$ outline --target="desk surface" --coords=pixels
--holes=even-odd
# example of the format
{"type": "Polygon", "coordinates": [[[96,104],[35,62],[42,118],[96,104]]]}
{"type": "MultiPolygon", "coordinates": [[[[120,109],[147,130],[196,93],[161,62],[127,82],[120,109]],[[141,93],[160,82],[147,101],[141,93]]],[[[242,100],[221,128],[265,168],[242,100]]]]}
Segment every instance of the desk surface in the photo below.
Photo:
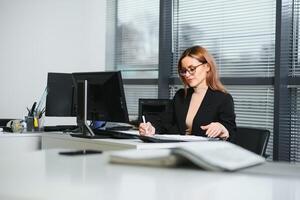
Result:
{"type": "Polygon", "coordinates": [[[0,138],[11,137],[37,137],[41,136],[42,133],[39,132],[39,133],[34,132],[30,133],[14,133],[4,132],[0,132],[0,138]]]}
{"type": "Polygon", "coordinates": [[[197,169],[185,168],[159,168],[143,167],[111,164],[107,162],[107,155],[103,154],[71,157],[59,155],[57,150],[42,151],[19,154],[12,157],[8,155],[0,157],[0,199],[29,199],[33,200],[38,199],[70,199],[74,200],[81,199],[97,199],[116,200],[120,199],[167,200],[183,200],[203,199],[207,200],[224,199],[237,200],[244,199],[268,200],[275,199],[296,200],[300,199],[300,179],[287,177],[265,176],[252,175],[239,173],[218,173],[208,172],[197,169]]]}
{"type": "Polygon", "coordinates": [[[0,155],[18,153],[26,151],[35,151],[41,149],[41,133],[5,133],[1,132],[0,135],[0,155]]]}
{"type": "Polygon", "coordinates": [[[135,149],[147,149],[168,148],[178,146],[178,143],[145,143],[138,139],[89,139],[83,138],[73,137],[65,133],[54,132],[50,133],[42,133],[42,149],[60,148],[83,149],[93,149],[105,151],[108,150],[114,150],[135,149]]]}

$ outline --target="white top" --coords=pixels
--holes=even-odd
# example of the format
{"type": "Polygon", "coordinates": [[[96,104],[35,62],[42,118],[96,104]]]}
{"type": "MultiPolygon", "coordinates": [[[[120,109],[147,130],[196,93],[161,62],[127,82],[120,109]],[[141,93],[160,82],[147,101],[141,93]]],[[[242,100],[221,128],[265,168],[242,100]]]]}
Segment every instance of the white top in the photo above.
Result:
{"type": "Polygon", "coordinates": [[[254,200],[268,200],[275,199],[296,200],[300,199],[300,179],[286,176],[262,176],[238,173],[215,173],[203,171],[195,168],[173,168],[145,167],[111,164],[107,162],[107,156],[103,154],[79,156],[63,156],[58,154],[58,150],[47,150],[21,154],[13,156],[8,155],[0,157],[0,199],[28,199],[35,200],[54,199],[63,200],[70,199],[74,200],[85,199],[93,200],[94,199],[117,200],[121,199],[140,200],[191,200],[195,199],[216,200],[222,199],[235,200],[254,200]]]}

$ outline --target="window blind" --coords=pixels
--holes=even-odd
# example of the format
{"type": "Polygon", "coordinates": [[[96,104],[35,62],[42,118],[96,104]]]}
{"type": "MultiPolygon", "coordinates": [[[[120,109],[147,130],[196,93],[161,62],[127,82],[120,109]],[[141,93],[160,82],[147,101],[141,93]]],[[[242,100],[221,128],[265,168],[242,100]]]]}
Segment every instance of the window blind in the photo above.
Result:
{"type": "Polygon", "coordinates": [[[213,54],[219,67],[219,72],[222,77],[270,77],[274,76],[275,55],[275,23],[276,1],[270,0],[255,0],[251,1],[237,0],[233,1],[221,0],[206,1],[202,0],[175,0],[173,8],[173,41],[174,55],[172,76],[177,77],[176,66],[179,57],[183,50],[192,45],[201,45],[207,48],[213,54]]]}
{"type": "MultiPolygon", "coordinates": [[[[290,160],[293,162],[300,162],[300,89],[299,84],[290,87],[291,102],[290,106],[291,106],[290,110],[291,110],[290,118],[291,126],[290,130],[291,130],[290,153],[290,160]]],[[[290,71],[289,76],[292,77],[300,77],[300,53],[299,49],[300,47],[299,43],[300,35],[299,36],[300,30],[300,1],[298,0],[294,0],[293,9],[293,38],[292,36],[293,41],[292,52],[288,52],[292,54],[292,66],[290,67],[290,71]]]]}
{"type": "MultiPolygon", "coordinates": [[[[285,111],[287,112],[289,111],[288,115],[283,115],[282,120],[284,125],[281,131],[280,140],[284,142],[282,142],[284,153],[288,155],[291,162],[300,162],[300,100],[300,85],[299,81],[295,81],[293,86],[291,85],[285,89],[289,90],[289,96],[290,100],[283,106],[285,111]],[[285,129],[287,129],[290,135],[286,135],[285,129]]],[[[289,40],[288,42],[292,41],[292,46],[282,53],[288,56],[286,57],[291,59],[291,64],[289,61],[289,79],[296,78],[300,78],[300,62],[299,41],[300,37],[299,33],[300,29],[300,19],[300,1],[298,0],[291,1],[292,9],[292,14],[289,16],[292,16],[292,32],[287,32],[293,36],[285,37],[289,40]]]]}
{"type": "Polygon", "coordinates": [[[158,78],[158,55],[159,21],[159,0],[148,1],[146,0],[118,0],[116,5],[117,7],[116,42],[116,52],[115,59],[116,69],[122,70],[125,78],[158,78]]]}
{"type": "Polygon", "coordinates": [[[158,97],[158,89],[157,85],[124,85],[126,100],[128,112],[131,118],[136,118],[138,115],[138,102],[139,98],[146,98],[157,99],[158,97]]]}
{"type": "Polygon", "coordinates": [[[299,47],[300,49],[299,43],[300,35],[299,37],[300,29],[300,25],[299,27],[300,19],[300,1],[298,0],[294,0],[294,6],[293,11],[294,9],[293,16],[293,43],[292,58],[293,60],[292,65],[290,69],[290,73],[289,75],[294,77],[295,76],[300,76],[300,54],[299,47]]]}
{"type": "MultiPolygon", "coordinates": [[[[251,1],[237,0],[233,1],[219,0],[206,1],[202,0],[173,0],[173,64],[171,77],[178,77],[177,72],[177,62],[182,52],[187,48],[193,45],[200,45],[206,47],[215,58],[218,66],[218,70],[221,77],[234,78],[249,77],[254,79],[258,77],[267,78],[274,77],[275,65],[275,39],[276,1],[270,0],[257,0],[251,1]]],[[[237,116],[236,121],[238,126],[256,127],[267,129],[272,133],[267,148],[267,152],[272,160],[273,148],[273,123],[274,101],[274,90],[273,85],[255,85],[255,81],[248,85],[238,85],[238,84],[227,86],[228,90],[234,98],[235,106],[235,111],[237,116]]],[[[170,95],[174,95],[179,86],[171,86],[170,91],[170,95]]]]}
{"type": "MultiPolygon", "coordinates": [[[[146,0],[107,0],[107,28],[108,26],[106,50],[108,55],[106,63],[112,64],[114,66],[107,66],[107,70],[122,70],[122,79],[129,79],[133,80],[140,79],[157,79],[158,77],[159,25],[159,0],[148,1],[146,0]]],[[[157,98],[158,89],[156,85],[144,84],[139,80],[139,85],[131,81],[130,85],[125,83],[124,87],[128,111],[131,118],[137,117],[138,113],[138,98],[157,98]]]]}
{"type": "Polygon", "coordinates": [[[268,143],[266,152],[271,160],[273,155],[273,119],[274,111],[273,113],[274,101],[274,90],[273,86],[262,86],[256,85],[258,86],[228,86],[226,87],[231,95],[233,96],[235,106],[236,120],[237,126],[242,126],[249,127],[266,129],[270,131],[270,137],[268,143]]]}
{"type": "Polygon", "coordinates": [[[290,116],[291,124],[291,139],[290,156],[290,160],[293,162],[300,162],[300,133],[299,135],[300,127],[300,88],[292,88],[290,89],[291,95],[291,118],[290,116]]]}

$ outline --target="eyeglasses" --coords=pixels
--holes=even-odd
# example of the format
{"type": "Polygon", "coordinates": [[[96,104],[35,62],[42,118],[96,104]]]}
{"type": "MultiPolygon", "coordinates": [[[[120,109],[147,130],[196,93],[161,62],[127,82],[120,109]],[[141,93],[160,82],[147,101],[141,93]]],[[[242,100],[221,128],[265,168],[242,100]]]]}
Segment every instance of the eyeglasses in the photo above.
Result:
{"type": "Polygon", "coordinates": [[[182,76],[186,76],[188,71],[190,75],[193,75],[198,67],[207,63],[202,63],[196,66],[191,66],[187,68],[183,68],[179,69],[179,75],[182,76]]]}

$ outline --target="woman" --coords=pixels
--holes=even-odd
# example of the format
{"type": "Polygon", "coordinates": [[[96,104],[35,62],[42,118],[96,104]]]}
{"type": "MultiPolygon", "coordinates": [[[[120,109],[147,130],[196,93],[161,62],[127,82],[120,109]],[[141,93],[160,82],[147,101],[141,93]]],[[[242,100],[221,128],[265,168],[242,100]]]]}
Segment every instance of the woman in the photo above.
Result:
{"type": "Polygon", "coordinates": [[[236,128],[234,108],[234,105],[232,97],[225,89],[218,77],[215,61],[205,48],[198,46],[193,46],[193,47],[186,49],[182,54],[178,62],[178,72],[185,88],[177,91],[173,99],[173,113],[161,117],[154,123],[154,127],[150,122],[140,124],[139,129],[140,134],[148,136],[156,133],[187,134],[211,137],[218,137],[227,140],[233,141],[235,136],[236,128]]]}

